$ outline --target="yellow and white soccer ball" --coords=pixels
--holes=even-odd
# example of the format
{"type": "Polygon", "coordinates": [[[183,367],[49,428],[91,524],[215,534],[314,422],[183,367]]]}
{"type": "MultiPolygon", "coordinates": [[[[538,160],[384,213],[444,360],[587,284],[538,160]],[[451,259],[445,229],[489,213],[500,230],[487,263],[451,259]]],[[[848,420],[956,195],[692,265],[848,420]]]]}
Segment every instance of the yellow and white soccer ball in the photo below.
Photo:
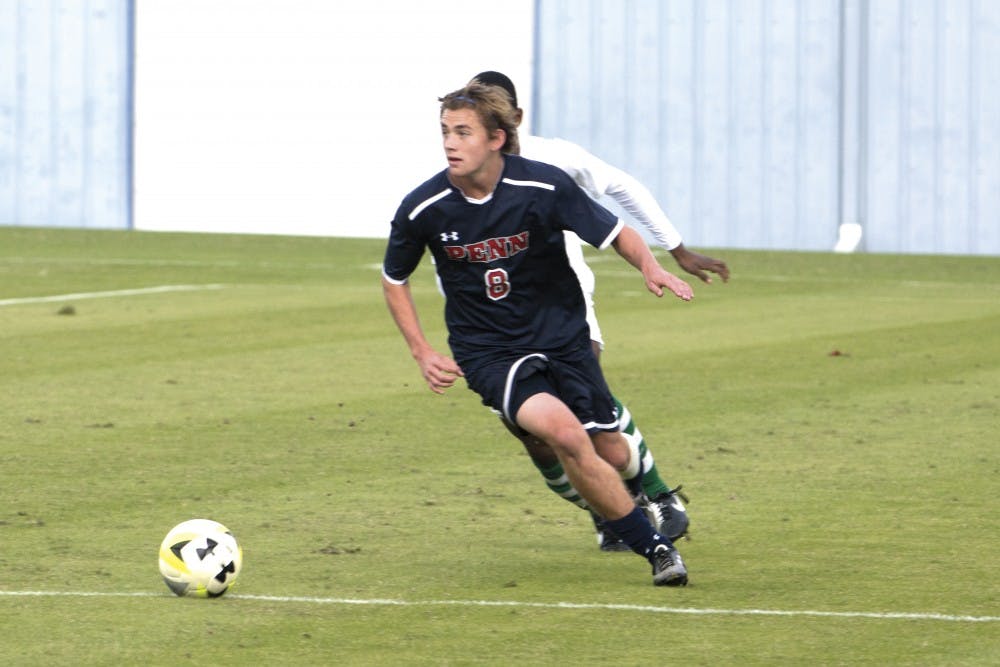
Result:
{"type": "Polygon", "coordinates": [[[176,525],[162,541],[159,551],[159,569],[167,586],[178,596],[207,597],[217,597],[223,595],[234,583],[242,568],[242,549],[233,534],[221,523],[207,519],[192,519],[176,525]]]}

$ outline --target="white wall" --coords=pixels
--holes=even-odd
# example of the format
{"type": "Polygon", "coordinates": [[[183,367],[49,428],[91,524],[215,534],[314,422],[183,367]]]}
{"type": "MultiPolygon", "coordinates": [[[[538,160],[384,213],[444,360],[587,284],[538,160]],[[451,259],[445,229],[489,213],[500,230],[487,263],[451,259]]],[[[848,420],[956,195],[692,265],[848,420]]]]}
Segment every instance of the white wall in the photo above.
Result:
{"type": "Polygon", "coordinates": [[[539,0],[537,17],[535,131],[576,141],[646,182],[691,246],[812,250],[832,249],[844,224],[863,229],[860,248],[876,253],[1000,254],[1000,0],[682,0],[667,2],[539,0]]]}
{"type": "Polygon", "coordinates": [[[533,20],[533,0],[448,2],[444,0],[344,2],[318,0],[138,0],[136,26],[135,229],[150,230],[270,233],[335,236],[386,236],[389,222],[402,196],[445,166],[439,137],[437,98],[463,85],[473,74],[489,68],[504,71],[518,84],[521,105],[530,108],[533,20]]]}
{"type": "Polygon", "coordinates": [[[89,0],[85,3],[54,0],[0,0],[0,225],[111,228],[127,228],[130,223],[130,133],[132,102],[130,95],[130,4],[119,0],[89,0]]]}

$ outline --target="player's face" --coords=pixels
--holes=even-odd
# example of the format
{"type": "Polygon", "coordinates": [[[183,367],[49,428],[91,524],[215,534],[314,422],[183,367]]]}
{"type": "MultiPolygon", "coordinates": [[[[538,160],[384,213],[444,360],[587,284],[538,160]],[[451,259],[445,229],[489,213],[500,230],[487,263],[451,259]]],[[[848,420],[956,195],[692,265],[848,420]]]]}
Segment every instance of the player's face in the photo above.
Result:
{"type": "Polygon", "coordinates": [[[482,124],[477,113],[471,109],[463,108],[455,110],[445,110],[441,117],[441,127],[444,149],[449,167],[449,175],[462,179],[475,179],[489,162],[498,156],[505,139],[502,132],[491,138],[482,124]]]}

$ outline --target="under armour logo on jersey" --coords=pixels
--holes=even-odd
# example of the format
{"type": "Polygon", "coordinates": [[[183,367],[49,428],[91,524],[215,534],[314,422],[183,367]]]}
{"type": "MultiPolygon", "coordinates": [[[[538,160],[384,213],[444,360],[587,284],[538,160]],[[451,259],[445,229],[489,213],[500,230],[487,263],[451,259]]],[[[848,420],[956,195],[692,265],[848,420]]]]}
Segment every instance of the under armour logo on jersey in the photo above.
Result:
{"type": "Polygon", "coordinates": [[[440,233],[440,237],[442,242],[458,240],[458,233],[454,231],[449,232],[440,233]]]}

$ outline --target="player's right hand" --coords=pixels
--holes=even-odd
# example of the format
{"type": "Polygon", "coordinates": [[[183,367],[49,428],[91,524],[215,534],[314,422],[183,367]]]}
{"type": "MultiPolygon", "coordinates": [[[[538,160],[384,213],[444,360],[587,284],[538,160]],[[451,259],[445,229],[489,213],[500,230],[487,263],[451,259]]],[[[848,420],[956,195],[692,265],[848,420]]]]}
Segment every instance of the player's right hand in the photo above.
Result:
{"type": "Polygon", "coordinates": [[[433,392],[441,394],[453,385],[458,378],[463,376],[462,369],[450,358],[433,350],[416,359],[422,374],[429,387],[433,392]]]}

